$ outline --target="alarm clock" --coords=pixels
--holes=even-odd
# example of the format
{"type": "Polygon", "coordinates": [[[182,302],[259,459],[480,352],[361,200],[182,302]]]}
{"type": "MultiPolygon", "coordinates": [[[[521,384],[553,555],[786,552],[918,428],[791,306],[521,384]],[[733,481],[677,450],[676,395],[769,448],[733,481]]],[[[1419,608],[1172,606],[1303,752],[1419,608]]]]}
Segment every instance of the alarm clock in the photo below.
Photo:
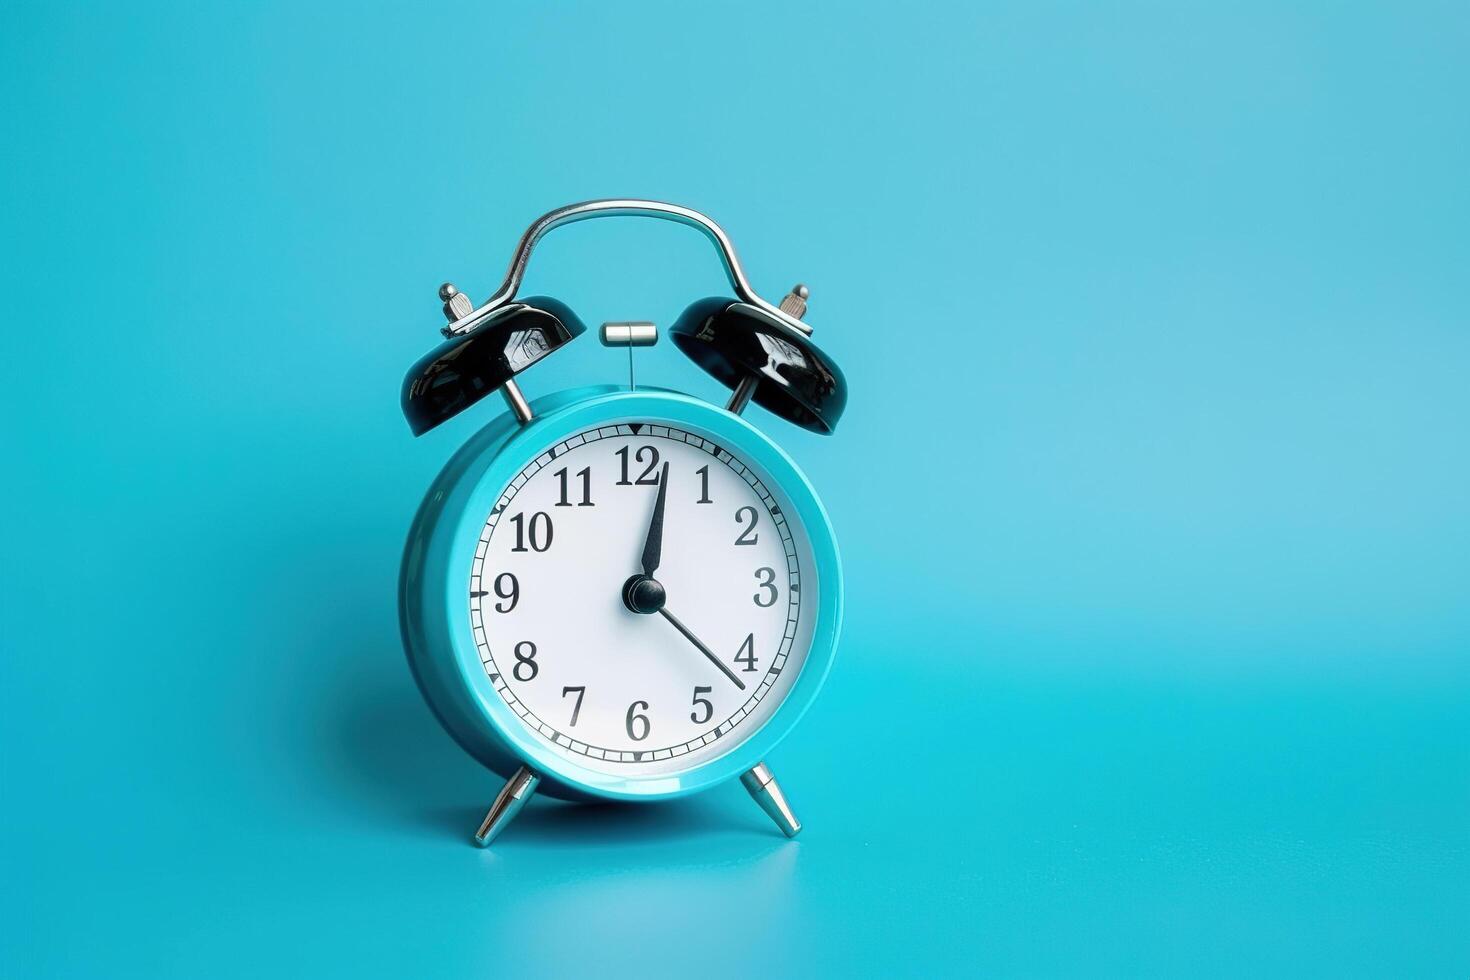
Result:
{"type": "Polygon", "coordinates": [[[488,846],[538,790],[566,800],[658,801],[697,792],[737,777],[789,838],[802,827],[764,759],[813,703],[834,661],[842,614],[842,572],[832,525],[814,488],[785,450],[744,415],[751,405],[808,430],[831,434],[847,402],[844,376],[812,340],[803,285],[773,306],[751,289],[725,231],[699,211],[656,201],[606,200],[571,205],[542,215],[522,236],[500,289],[478,308],[450,283],[439,289],[448,322],[442,343],[412,366],[402,388],[402,407],[414,435],[423,434],[498,390],[508,407],[458,450],[432,485],[411,526],[399,581],[401,629],[413,675],[442,726],[468,753],[506,781],[473,839],[488,846]],[[628,349],[629,382],[560,391],[528,402],[516,377],[587,332],[575,313],[555,298],[516,296],[535,243],[561,224],[603,216],[644,216],[681,222],[703,231],[719,252],[734,295],[701,299],[688,307],[667,332],[678,349],[733,391],[723,406],[672,390],[634,386],[632,350],[658,342],[654,323],[605,323],[599,332],[605,346],[628,349]]]}

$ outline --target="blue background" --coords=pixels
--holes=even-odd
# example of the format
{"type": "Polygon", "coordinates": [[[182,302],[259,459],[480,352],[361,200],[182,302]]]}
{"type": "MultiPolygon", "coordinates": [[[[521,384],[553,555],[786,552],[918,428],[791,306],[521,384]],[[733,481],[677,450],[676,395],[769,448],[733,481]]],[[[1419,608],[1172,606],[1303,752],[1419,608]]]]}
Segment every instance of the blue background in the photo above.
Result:
{"type": "MultiPolygon", "coordinates": [[[[716,5],[7,5],[0,12],[5,560],[3,564],[3,973],[23,975],[517,974],[961,973],[1466,975],[1470,970],[1470,386],[1470,15],[1458,4],[848,6],[716,5]],[[396,406],[401,372],[437,339],[439,281],[488,296],[526,223],[560,203],[615,194],[659,197],[699,207],[726,225],[763,294],[809,282],[817,337],[848,372],[853,403],[835,438],[812,437],[757,413],[821,488],[841,537],[850,586],[847,635],[827,692],[771,762],[809,828],[787,845],[736,784],[658,808],[533,806],[489,853],[466,843],[496,784],[440,732],[412,685],[397,638],[394,598],[399,548],[420,494],[492,405],[414,441],[396,406]]],[[[725,289],[712,251],[687,228],[624,220],[559,231],[539,251],[526,287],[563,297],[588,320],[650,318],[666,326],[688,300],[725,289]]],[[[621,377],[617,356],[588,341],[526,376],[529,394],[621,377]]],[[[667,346],[639,356],[640,377],[715,398],[719,391],[667,346]]]]}

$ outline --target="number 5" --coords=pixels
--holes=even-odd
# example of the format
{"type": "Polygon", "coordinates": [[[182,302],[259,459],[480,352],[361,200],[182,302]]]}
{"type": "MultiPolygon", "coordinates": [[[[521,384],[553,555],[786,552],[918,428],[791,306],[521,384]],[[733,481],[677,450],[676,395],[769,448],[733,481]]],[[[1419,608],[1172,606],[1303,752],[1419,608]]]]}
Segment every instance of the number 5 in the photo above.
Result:
{"type": "Polygon", "coordinates": [[[697,707],[703,706],[704,712],[703,717],[699,717],[697,711],[690,714],[691,721],[697,724],[707,723],[712,717],[713,711],[713,704],[706,698],[700,696],[704,694],[712,693],[712,688],[707,686],[695,686],[692,704],[697,707]]]}

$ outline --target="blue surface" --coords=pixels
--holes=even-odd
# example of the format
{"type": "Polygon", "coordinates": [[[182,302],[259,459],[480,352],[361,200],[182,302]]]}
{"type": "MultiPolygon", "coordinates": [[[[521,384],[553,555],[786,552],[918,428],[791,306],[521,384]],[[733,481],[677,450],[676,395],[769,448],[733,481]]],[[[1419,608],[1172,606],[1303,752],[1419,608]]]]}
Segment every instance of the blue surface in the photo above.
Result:
{"type": "MultiPolygon", "coordinates": [[[[958,5],[945,9],[635,6],[9,5],[0,6],[4,505],[0,974],[26,976],[486,975],[695,975],[864,973],[1465,975],[1470,972],[1470,292],[1470,15],[1458,4],[958,5]],[[846,636],[826,692],[771,761],[808,828],[787,845],[736,785],[662,807],[533,805],[488,853],[466,841],[496,785],[441,732],[416,693],[396,637],[395,584],[403,536],[425,487],[484,414],[411,440],[396,404],[402,370],[437,339],[439,281],[487,296],[529,219],[569,200],[626,193],[686,202],[724,222],[764,294],[809,282],[816,335],[848,373],[854,398],[834,439],[762,419],[821,489],[843,545],[849,596],[846,636]]],[[[548,238],[525,285],[565,299],[587,319],[672,319],[687,301],[723,288],[715,257],[694,231],[649,223],[599,221],[548,238]]],[[[527,377],[530,394],[620,378],[621,361],[588,341],[527,377]]],[[[713,396],[715,388],[666,345],[638,358],[641,379],[713,396]]]]}

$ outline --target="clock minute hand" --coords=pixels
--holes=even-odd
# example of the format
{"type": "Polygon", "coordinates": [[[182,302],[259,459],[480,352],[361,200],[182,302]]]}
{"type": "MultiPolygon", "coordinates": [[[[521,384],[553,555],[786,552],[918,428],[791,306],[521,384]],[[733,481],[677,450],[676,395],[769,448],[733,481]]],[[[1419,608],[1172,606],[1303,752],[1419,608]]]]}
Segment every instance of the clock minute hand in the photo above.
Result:
{"type": "Polygon", "coordinates": [[[658,612],[667,620],[714,664],[718,667],[731,682],[740,690],[745,690],[745,685],[726,665],[678,619],[666,608],[660,607],[658,612]]]}
{"type": "Polygon", "coordinates": [[[653,512],[643,550],[641,559],[643,574],[651,578],[660,564],[666,494],[668,482],[669,464],[665,461],[659,479],[659,485],[653,512]]]}

